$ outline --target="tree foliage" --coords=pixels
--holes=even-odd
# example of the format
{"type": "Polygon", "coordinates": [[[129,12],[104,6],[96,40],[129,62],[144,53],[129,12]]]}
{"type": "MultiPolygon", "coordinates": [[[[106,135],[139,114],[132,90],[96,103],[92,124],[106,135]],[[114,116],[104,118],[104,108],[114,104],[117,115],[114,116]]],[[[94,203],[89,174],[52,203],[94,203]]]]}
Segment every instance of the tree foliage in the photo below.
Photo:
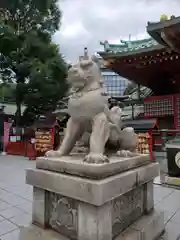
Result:
{"type": "Polygon", "coordinates": [[[13,102],[15,98],[15,85],[13,84],[8,83],[4,82],[5,83],[1,83],[0,86],[0,100],[3,101],[11,101],[13,102]]]}
{"type": "Polygon", "coordinates": [[[43,63],[41,61],[37,61],[31,72],[30,77],[30,82],[26,86],[26,95],[24,99],[25,105],[26,103],[28,107],[23,115],[25,119],[29,118],[33,118],[33,114],[37,116],[46,112],[50,111],[55,110],[57,103],[67,90],[68,85],[59,81],[61,79],[66,79],[66,73],[67,68],[66,64],[62,58],[58,54],[58,50],[56,45],[50,44],[48,49],[47,47],[47,55],[49,50],[52,56],[43,63]],[[53,50],[54,52],[54,57],[53,54],[53,50]]]}
{"type": "Polygon", "coordinates": [[[16,82],[16,90],[17,118],[19,120],[21,116],[21,104],[26,103],[28,107],[25,112],[26,117],[30,110],[34,118],[44,111],[54,109],[57,102],[63,95],[65,92],[67,87],[65,81],[67,69],[66,64],[60,54],[57,46],[51,42],[51,35],[59,28],[61,13],[57,6],[57,0],[4,0],[0,2],[0,71],[4,81],[12,81],[16,82]]]}

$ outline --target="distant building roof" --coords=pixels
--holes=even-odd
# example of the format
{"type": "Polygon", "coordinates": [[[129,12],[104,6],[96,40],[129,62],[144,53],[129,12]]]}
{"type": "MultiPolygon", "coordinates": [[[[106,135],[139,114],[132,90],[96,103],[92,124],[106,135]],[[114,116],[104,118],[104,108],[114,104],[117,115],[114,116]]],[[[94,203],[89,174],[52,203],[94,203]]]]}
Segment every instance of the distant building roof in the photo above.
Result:
{"type": "Polygon", "coordinates": [[[62,114],[68,114],[68,109],[58,109],[56,110],[52,113],[56,115],[57,113],[57,115],[62,114]]]}
{"type": "Polygon", "coordinates": [[[50,128],[54,127],[55,124],[57,119],[56,120],[56,116],[52,116],[54,115],[47,117],[45,117],[45,116],[38,119],[34,124],[35,127],[40,128],[50,128]]]}
{"type": "Polygon", "coordinates": [[[132,127],[136,130],[154,130],[152,129],[157,128],[156,124],[157,120],[155,119],[144,119],[140,120],[125,120],[123,123],[124,127],[132,127]]]}
{"type": "MultiPolygon", "coordinates": [[[[144,86],[141,86],[140,89],[140,98],[146,98],[152,96],[153,93],[151,89],[144,86]]],[[[132,93],[128,96],[132,99],[138,99],[138,94],[137,90],[138,90],[137,88],[139,87],[135,87],[131,92],[132,93]]]]}
{"type": "MultiPolygon", "coordinates": [[[[122,118],[123,120],[132,119],[132,107],[130,106],[126,106],[128,107],[124,107],[122,110],[122,118]]],[[[134,106],[134,114],[133,114],[135,118],[141,114],[144,113],[144,106],[142,105],[138,105],[140,106],[134,106]]]]}

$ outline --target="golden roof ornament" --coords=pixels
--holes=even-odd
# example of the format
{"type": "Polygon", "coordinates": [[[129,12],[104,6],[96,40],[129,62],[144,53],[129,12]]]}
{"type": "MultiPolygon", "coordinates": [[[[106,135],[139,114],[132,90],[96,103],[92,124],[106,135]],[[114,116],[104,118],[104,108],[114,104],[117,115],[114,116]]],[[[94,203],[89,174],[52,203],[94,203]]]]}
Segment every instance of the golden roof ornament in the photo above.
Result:
{"type": "Polygon", "coordinates": [[[162,14],[160,18],[161,23],[163,21],[167,21],[168,20],[168,16],[166,14],[162,14]]]}

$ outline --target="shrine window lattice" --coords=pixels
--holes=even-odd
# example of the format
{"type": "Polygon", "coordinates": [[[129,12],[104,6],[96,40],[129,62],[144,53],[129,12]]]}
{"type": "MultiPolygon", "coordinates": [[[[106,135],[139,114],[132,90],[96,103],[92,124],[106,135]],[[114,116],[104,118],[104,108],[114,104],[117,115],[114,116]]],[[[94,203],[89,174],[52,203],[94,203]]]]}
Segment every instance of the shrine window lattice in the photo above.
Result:
{"type": "Polygon", "coordinates": [[[150,102],[145,102],[144,107],[145,116],[153,117],[164,116],[169,116],[173,115],[173,107],[172,100],[168,99],[163,99],[161,100],[154,100],[150,102]]]}

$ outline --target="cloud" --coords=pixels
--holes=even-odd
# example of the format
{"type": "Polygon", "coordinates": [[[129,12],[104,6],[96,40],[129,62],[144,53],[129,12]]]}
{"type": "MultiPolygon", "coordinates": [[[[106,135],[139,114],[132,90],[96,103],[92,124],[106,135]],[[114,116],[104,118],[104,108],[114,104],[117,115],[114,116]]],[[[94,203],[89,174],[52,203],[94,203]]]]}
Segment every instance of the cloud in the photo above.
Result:
{"type": "Polygon", "coordinates": [[[135,38],[140,38],[147,37],[146,28],[147,21],[159,21],[161,14],[180,16],[180,0],[105,0],[59,0],[59,6],[63,13],[62,22],[60,30],[55,34],[54,39],[55,42],[60,45],[60,51],[65,55],[66,59],[73,61],[77,60],[79,55],[83,53],[84,47],[87,47],[91,53],[102,49],[98,42],[106,40],[110,42],[118,42],[122,39],[127,39],[130,33],[135,38]]]}

